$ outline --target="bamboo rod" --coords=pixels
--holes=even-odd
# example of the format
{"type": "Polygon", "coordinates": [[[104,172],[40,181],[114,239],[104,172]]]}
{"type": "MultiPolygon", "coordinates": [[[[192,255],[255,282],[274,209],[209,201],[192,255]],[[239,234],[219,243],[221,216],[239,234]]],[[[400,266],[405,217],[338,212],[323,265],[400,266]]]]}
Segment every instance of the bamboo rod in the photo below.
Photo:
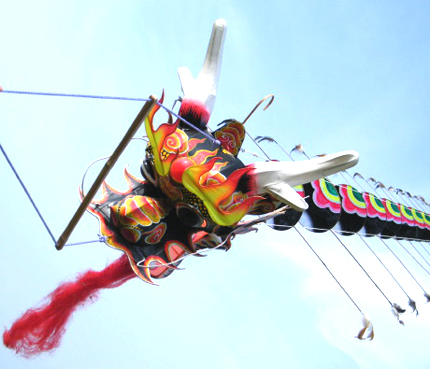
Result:
{"type": "Polygon", "coordinates": [[[107,161],[96,179],[67,226],[55,245],[57,250],[61,250],[63,248],[71,234],[88,207],[107,176],[139,128],[157,102],[156,96],[151,95],[150,100],[146,102],[130,127],[113,153],[107,161]]]}

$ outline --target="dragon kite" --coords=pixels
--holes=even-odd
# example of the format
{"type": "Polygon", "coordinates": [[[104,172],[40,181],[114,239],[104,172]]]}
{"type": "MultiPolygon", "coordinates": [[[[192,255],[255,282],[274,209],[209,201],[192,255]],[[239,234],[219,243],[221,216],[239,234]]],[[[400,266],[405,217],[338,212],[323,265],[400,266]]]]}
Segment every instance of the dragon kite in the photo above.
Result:
{"type": "MultiPolygon", "coordinates": [[[[401,234],[405,237],[415,231],[427,238],[430,232],[430,217],[425,213],[386,199],[382,201],[370,193],[361,193],[349,185],[336,187],[324,178],[352,167],[358,162],[358,154],[352,150],[299,161],[262,161],[246,166],[240,159],[241,147],[246,135],[244,123],[233,119],[224,120],[213,132],[208,124],[215,102],[226,29],[225,20],[218,20],[214,24],[203,68],[195,80],[188,68],[179,68],[178,72],[183,93],[178,114],[164,107],[164,92],[159,100],[151,96],[136,120],[144,125],[148,142],[141,165],[142,178],[137,178],[125,170],[124,175],[129,188],[123,193],[104,183],[105,172],[101,179],[102,197],[94,200],[98,187],[92,187],[88,194],[81,186],[80,193],[83,210],[87,210],[99,220],[102,239],[109,246],[122,251],[124,255],[100,272],[89,271],[79,276],[77,280],[60,285],[47,299],[43,306],[28,311],[3,334],[4,344],[27,357],[58,347],[67,320],[75,309],[102,288],[113,288],[136,276],[153,285],[155,280],[169,276],[187,255],[201,256],[202,250],[215,249],[229,250],[233,236],[251,231],[256,223],[271,221],[275,229],[282,230],[292,228],[300,219],[316,231],[330,229],[338,225],[344,233],[357,232],[364,227],[369,235],[376,234],[388,237],[401,234]],[[167,119],[157,126],[155,121],[162,108],[167,111],[167,119]]],[[[68,232],[60,238],[56,248],[61,249],[72,230],[72,225],[68,232]]]]}

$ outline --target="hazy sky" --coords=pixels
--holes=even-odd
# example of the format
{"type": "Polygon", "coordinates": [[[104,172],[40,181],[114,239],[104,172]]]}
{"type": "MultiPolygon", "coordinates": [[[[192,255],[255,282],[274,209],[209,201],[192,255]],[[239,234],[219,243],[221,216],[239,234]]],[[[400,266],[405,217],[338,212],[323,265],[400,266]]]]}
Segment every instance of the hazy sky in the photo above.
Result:
{"type": "MultiPolygon", "coordinates": [[[[181,94],[176,68],[186,65],[196,76],[202,65],[213,22],[222,17],[229,23],[217,101],[210,123],[212,127],[228,117],[243,120],[260,99],[271,92],[276,96],[274,104],[266,111],[258,111],[246,125],[252,136],[271,135],[288,150],[300,142],[310,155],[353,149],[361,153],[357,171],[430,200],[429,179],[430,160],[427,152],[430,87],[430,5],[425,1],[398,2],[386,1],[359,2],[345,1],[181,1],[14,1],[0,4],[0,84],[4,89],[144,97],[159,95],[164,87],[168,106],[181,94]]],[[[354,338],[361,326],[361,316],[294,231],[276,232],[262,225],[258,233],[237,237],[230,252],[212,252],[205,258],[188,258],[182,265],[187,268],[162,281],[157,288],[135,279],[116,289],[102,292],[97,302],[76,312],[57,351],[28,361],[0,345],[0,362],[3,368],[264,368],[429,368],[428,335],[430,327],[430,307],[425,305],[421,289],[391,257],[378,239],[369,240],[418,304],[420,316],[406,315],[404,328],[397,323],[384,299],[330,234],[305,233],[373,322],[376,336],[374,342],[362,342],[354,338]]],[[[136,102],[112,101],[0,94],[0,139],[55,235],[59,236],[78,206],[78,185],[87,166],[94,159],[111,154],[143,104],[136,102]]],[[[0,269],[0,327],[8,327],[27,309],[37,304],[62,281],[73,278],[78,272],[91,268],[99,270],[121,254],[101,244],[69,247],[58,253],[4,159],[0,159],[2,225],[0,269]]],[[[407,307],[407,299],[357,237],[344,239],[392,301],[407,307]]],[[[143,142],[134,141],[107,180],[116,187],[125,188],[121,172],[126,163],[136,176],[144,150],[143,142]]],[[[70,242],[95,240],[98,232],[97,220],[86,214],[73,235],[70,242]]],[[[399,254],[425,289],[430,289],[430,276],[399,250],[399,254]]],[[[275,159],[284,159],[281,150],[266,143],[264,147],[275,159]]],[[[246,140],[246,150],[258,153],[258,149],[246,140]]],[[[245,154],[244,161],[261,160],[245,154]]]]}

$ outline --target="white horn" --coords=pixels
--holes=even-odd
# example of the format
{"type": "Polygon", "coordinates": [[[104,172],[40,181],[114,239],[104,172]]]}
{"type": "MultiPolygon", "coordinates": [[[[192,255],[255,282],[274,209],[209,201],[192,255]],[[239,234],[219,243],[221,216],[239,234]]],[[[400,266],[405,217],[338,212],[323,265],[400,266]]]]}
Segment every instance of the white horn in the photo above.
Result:
{"type": "Polygon", "coordinates": [[[303,211],[307,209],[307,204],[292,188],[298,185],[304,184],[330,175],[347,169],[357,164],[359,157],[358,153],[352,150],[342,152],[308,160],[293,162],[277,162],[273,161],[267,162],[260,162],[253,164],[254,168],[252,174],[255,180],[257,193],[268,193],[276,198],[280,201],[291,206],[294,210],[303,211]]]}
{"type": "Polygon", "coordinates": [[[226,21],[221,18],[214,23],[203,67],[196,80],[193,78],[191,73],[187,67],[178,68],[178,72],[182,90],[184,94],[184,99],[189,99],[201,101],[206,107],[210,114],[211,113],[215,103],[217,86],[221,67],[224,42],[227,28],[226,21]]]}

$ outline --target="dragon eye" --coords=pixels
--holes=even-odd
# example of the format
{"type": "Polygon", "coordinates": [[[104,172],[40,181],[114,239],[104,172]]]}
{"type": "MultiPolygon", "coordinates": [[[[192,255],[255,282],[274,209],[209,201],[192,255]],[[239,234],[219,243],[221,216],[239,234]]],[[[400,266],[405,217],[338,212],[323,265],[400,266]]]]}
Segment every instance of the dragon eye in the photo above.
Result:
{"type": "Polygon", "coordinates": [[[181,222],[185,225],[191,227],[204,227],[206,223],[205,218],[197,208],[189,204],[183,203],[179,203],[175,205],[176,209],[176,213],[181,222]]]}

